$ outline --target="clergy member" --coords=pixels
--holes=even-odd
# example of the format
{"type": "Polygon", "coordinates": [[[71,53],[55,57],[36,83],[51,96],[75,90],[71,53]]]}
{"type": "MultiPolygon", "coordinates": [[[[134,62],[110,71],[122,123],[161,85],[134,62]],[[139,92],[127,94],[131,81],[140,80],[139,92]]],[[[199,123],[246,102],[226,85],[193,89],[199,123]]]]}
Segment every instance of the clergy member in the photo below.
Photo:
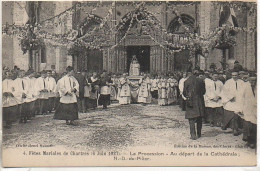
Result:
{"type": "Polygon", "coordinates": [[[54,111],[56,98],[57,94],[56,87],[56,82],[54,78],[53,79],[51,71],[47,71],[47,76],[45,80],[46,80],[47,88],[49,97],[48,95],[48,111],[50,112],[54,111]]]}
{"type": "Polygon", "coordinates": [[[46,71],[42,70],[44,71],[41,71],[41,76],[38,78],[37,79],[35,84],[35,88],[37,92],[37,95],[39,104],[40,112],[38,112],[42,115],[47,114],[48,108],[48,100],[49,96],[48,87],[46,79],[46,71]]]}
{"type": "Polygon", "coordinates": [[[131,100],[131,95],[130,88],[129,84],[130,86],[130,82],[127,78],[125,72],[122,77],[121,79],[120,77],[119,84],[119,92],[118,97],[119,95],[118,101],[119,99],[119,104],[124,105],[126,104],[130,104],[131,100]]]}
{"type": "Polygon", "coordinates": [[[151,85],[150,78],[145,74],[143,78],[139,81],[139,85],[140,85],[138,93],[138,103],[141,103],[143,105],[147,105],[145,104],[151,103],[151,92],[150,94],[151,85]]]}
{"type": "Polygon", "coordinates": [[[212,80],[210,79],[205,80],[205,82],[206,92],[204,96],[205,104],[206,108],[207,106],[208,119],[211,127],[216,126],[220,127],[222,122],[223,114],[222,102],[221,99],[220,94],[222,90],[223,84],[219,79],[218,81],[218,73],[215,71],[212,75],[212,80]]]}
{"type": "Polygon", "coordinates": [[[27,121],[25,103],[24,105],[24,100],[26,97],[25,81],[23,77],[24,77],[25,73],[25,71],[24,70],[20,70],[18,73],[18,79],[17,77],[14,81],[14,96],[16,99],[18,103],[18,114],[20,118],[20,123],[26,123],[27,121]]]}
{"type": "Polygon", "coordinates": [[[238,122],[239,116],[234,112],[238,112],[241,111],[242,107],[241,100],[242,94],[244,90],[244,84],[245,84],[242,80],[238,79],[238,70],[234,69],[233,71],[232,69],[232,78],[226,81],[226,82],[223,87],[223,89],[221,93],[221,95],[224,111],[223,121],[222,128],[224,131],[228,126],[232,126],[234,136],[238,136],[239,135],[238,128],[238,122]]]}
{"type": "Polygon", "coordinates": [[[168,102],[167,91],[169,87],[169,83],[168,83],[166,78],[165,76],[161,76],[161,78],[158,83],[158,103],[160,106],[164,106],[168,104],[168,102]]]}
{"type": "Polygon", "coordinates": [[[2,83],[3,89],[2,88],[3,97],[2,101],[3,109],[3,121],[7,122],[6,123],[4,127],[7,128],[11,128],[12,122],[16,121],[17,117],[18,105],[17,101],[14,96],[13,91],[14,93],[14,82],[12,79],[12,73],[9,71],[6,72],[6,77],[3,81],[2,83]]]}
{"type": "Polygon", "coordinates": [[[69,65],[66,69],[67,72],[65,76],[64,76],[59,80],[57,84],[57,88],[61,98],[60,97],[60,102],[55,112],[54,119],[65,120],[67,125],[77,125],[74,120],[78,119],[78,113],[77,98],[79,89],[79,85],[77,80],[73,77],[74,73],[73,68],[70,66],[69,65]]]}
{"type": "Polygon", "coordinates": [[[186,100],[185,102],[183,94],[184,83],[187,79],[187,74],[185,71],[182,75],[182,77],[179,82],[179,86],[180,98],[180,102],[181,100],[180,104],[183,112],[184,111],[186,110],[186,102],[185,104],[186,100]]]}
{"type": "Polygon", "coordinates": [[[28,70],[30,71],[27,71],[26,76],[24,79],[25,81],[25,85],[26,93],[25,91],[26,97],[24,100],[26,108],[26,112],[29,120],[30,119],[34,116],[35,116],[35,112],[34,110],[36,98],[35,84],[35,80],[33,79],[32,79],[34,75],[34,72],[32,70],[28,70]]]}
{"type": "Polygon", "coordinates": [[[104,70],[101,76],[100,83],[99,82],[100,90],[100,96],[98,102],[98,104],[103,106],[103,109],[107,109],[107,106],[110,105],[110,94],[111,90],[110,86],[112,85],[112,81],[110,77],[108,76],[106,71],[104,70]]]}
{"type": "Polygon", "coordinates": [[[257,135],[257,90],[256,77],[251,77],[247,80],[249,80],[250,84],[246,84],[246,86],[244,90],[243,97],[242,108],[242,112],[241,112],[244,119],[243,130],[243,140],[247,142],[247,146],[254,149],[255,147],[256,149],[257,135]]]}

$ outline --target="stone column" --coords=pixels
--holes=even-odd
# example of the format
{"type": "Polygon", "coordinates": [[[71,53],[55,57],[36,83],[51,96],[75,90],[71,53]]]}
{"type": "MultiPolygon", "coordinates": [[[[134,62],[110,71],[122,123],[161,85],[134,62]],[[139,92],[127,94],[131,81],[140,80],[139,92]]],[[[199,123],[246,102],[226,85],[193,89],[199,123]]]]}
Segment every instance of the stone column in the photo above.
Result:
{"type": "MultiPolygon", "coordinates": [[[[211,22],[211,2],[202,2],[204,1],[200,2],[200,5],[198,9],[199,9],[199,17],[198,21],[200,28],[200,35],[205,35],[209,34],[210,30],[211,22]]],[[[208,58],[211,56],[209,54],[208,57],[205,58],[205,68],[206,70],[209,65],[209,61],[211,60],[207,59],[208,58]]]]}
{"type": "MultiPolygon", "coordinates": [[[[256,32],[251,32],[253,33],[248,32],[246,38],[247,38],[246,43],[246,49],[247,55],[243,58],[245,58],[245,67],[250,70],[255,70],[256,68],[256,60],[257,56],[256,51],[256,32]]],[[[255,13],[251,15],[247,14],[247,28],[251,28],[255,26],[256,26],[256,15],[255,13]]]]}
{"type": "MultiPolygon", "coordinates": [[[[25,54],[24,55],[19,44],[20,43],[16,36],[15,38],[14,36],[13,41],[13,59],[14,65],[16,65],[20,68],[24,70],[28,70],[29,68],[29,52],[28,52],[25,54]]],[[[19,2],[19,4],[17,3],[13,3],[13,23],[15,23],[17,25],[21,25],[25,24],[28,20],[29,19],[25,10],[26,3],[25,1],[23,2],[19,2]]],[[[9,24],[11,24],[10,22],[9,24]]]]}
{"type": "MultiPolygon", "coordinates": [[[[67,52],[67,47],[65,46],[58,46],[55,51],[56,53],[56,71],[59,72],[64,72],[66,67],[70,65],[71,67],[72,63],[72,56],[68,55],[67,52]]],[[[64,34],[71,30],[72,28],[72,14],[62,15],[58,18],[55,18],[55,21],[59,23],[60,20],[60,24],[56,27],[54,28],[54,32],[57,34],[64,34]]],[[[55,2],[56,7],[54,16],[55,15],[57,15],[72,7],[72,2],[55,2]]]]}

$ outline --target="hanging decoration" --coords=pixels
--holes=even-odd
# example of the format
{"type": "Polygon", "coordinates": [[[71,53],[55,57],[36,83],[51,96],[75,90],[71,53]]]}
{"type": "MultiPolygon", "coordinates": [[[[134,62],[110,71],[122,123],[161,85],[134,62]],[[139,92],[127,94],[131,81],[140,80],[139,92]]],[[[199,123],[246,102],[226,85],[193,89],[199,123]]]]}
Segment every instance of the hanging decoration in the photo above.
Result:
{"type": "MultiPolygon", "coordinates": [[[[29,50],[34,50],[39,48],[44,44],[51,44],[55,46],[66,46],[70,49],[70,53],[75,54],[80,47],[87,47],[87,49],[94,49],[105,50],[108,48],[112,50],[123,43],[134,24],[140,24],[140,33],[147,35],[157,44],[162,48],[171,53],[178,52],[185,49],[188,49],[192,51],[199,51],[202,53],[208,51],[213,48],[221,48],[235,46],[235,37],[229,34],[227,30],[232,30],[236,32],[243,32],[251,34],[256,33],[256,26],[248,27],[234,27],[225,25],[217,28],[204,35],[199,35],[196,33],[182,21],[181,13],[176,9],[180,6],[194,6],[197,2],[174,2],[166,1],[167,9],[166,11],[151,12],[147,9],[146,5],[157,5],[162,2],[137,2],[118,2],[112,2],[111,3],[106,16],[102,18],[95,17],[94,12],[100,7],[109,5],[102,2],[89,2],[85,3],[77,2],[70,8],[55,16],[35,24],[34,28],[30,28],[33,26],[27,24],[20,26],[6,24],[2,26],[2,36],[16,36],[20,41],[22,50],[25,54],[29,50]],[[64,23],[68,18],[72,16],[74,12],[79,10],[83,12],[87,15],[86,20],[83,25],[79,26],[75,31],[74,29],[68,30],[62,34],[57,34],[48,32],[49,28],[57,27],[64,23]],[[183,35],[171,33],[168,32],[154,16],[155,15],[169,13],[175,14],[180,24],[185,31],[183,35]],[[123,18],[119,22],[115,27],[111,27],[111,22],[114,22],[112,15],[116,5],[128,6],[130,5],[135,7],[135,10],[129,13],[123,18]],[[91,29],[86,32],[83,32],[85,26],[89,24],[88,22],[93,20],[99,22],[91,29]],[[118,35],[117,38],[116,43],[111,42],[112,33],[118,35]],[[92,6],[92,10],[86,10],[86,6],[92,6]]],[[[247,10],[250,14],[254,14],[256,11],[256,3],[234,2],[225,3],[219,2],[211,2],[215,5],[227,5],[238,10],[247,10]]]]}

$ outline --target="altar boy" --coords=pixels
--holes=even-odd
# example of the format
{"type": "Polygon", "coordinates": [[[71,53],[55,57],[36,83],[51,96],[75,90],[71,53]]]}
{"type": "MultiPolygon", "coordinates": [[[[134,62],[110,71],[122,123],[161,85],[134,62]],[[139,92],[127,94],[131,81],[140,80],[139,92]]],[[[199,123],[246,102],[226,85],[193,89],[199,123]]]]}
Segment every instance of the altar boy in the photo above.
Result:
{"type": "Polygon", "coordinates": [[[9,71],[7,71],[6,74],[6,79],[4,79],[2,83],[3,88],[2,92],[3,90],[3,121],[7,122],[6,123],[5,128],[11,128],[11,126],[12,122],[16,120],[17,117],[16,114],[18,110],[18,104],[15,98],[13,93],[14,91],[14,81],[10,78],[12,78],[12,73],[9,71]]]}
{"type": "Polygon", "coordinates": [[[74,73],[73,69],[70,65],[66,68],[67,74],[60,79],[57,84],[57,88],[61,98],[60,97],[60,102],[55,112],[54,119],[65,120],[67,125],[78,125],[73,121],[77,119],[78,119],[78,113],[77,98],[79,90],[79,86],[78,82],[74,76],[73,77],[74,73]]]}
{"type": "Polygon", "coordinates": [[[37,78],[36,80],[35,87],[37,94],[40,107],[40,114],[45,115],[43,114],[47,114],[48,104],[49,93],[48,92],[48,87],[46,79],[46,71],[42,71],[41,73],[41,77],[37,78]]]}

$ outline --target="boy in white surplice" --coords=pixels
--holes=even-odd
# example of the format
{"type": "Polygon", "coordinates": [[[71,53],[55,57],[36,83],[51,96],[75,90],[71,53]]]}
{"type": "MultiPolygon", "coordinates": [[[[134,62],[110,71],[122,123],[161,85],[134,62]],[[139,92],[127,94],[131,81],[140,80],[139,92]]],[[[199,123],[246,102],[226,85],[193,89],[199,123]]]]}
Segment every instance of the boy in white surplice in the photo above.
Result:
{"type": "Polygon", "coordinates": [[[77,124],[73,121],[77,119],[78,119],[78,113],[77,98],[79,90],[79,85],[77,80],[73,77],[74,73],[73,69],[70,65],[66,68],[67,74],[59,80],[57,84],[57,88],[61,98],[60,97],[60,101],[59,105],[56,110],[54,117],[54,119],[65,120],[67,125],[75,125],[77,124]]]}

